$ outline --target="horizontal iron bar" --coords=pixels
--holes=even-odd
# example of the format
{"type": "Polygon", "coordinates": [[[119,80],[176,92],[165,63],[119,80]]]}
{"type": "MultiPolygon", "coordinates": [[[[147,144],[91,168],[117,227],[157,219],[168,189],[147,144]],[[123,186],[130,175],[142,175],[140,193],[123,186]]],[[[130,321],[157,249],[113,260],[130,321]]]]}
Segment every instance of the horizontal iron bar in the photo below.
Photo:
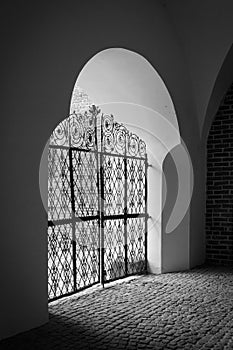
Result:
{"type": "Polygon", "coordinates": [[[141,160],[145,161],[147,159],[144,157],[134,156],[115,153],[106,152],[102,151],[103,152],[96,150],[98,149],[86,149],[75,147],[64,146],[54,145],[49,145],[49,148],[58,149],[64,149],[68,150],[71,149],[72,151],[89,152],[101,154],[105,156],[119,157],[126,158],[141,160]]]}
{"type": "Polygon", "coordinates": [[[86,149],[74,147],[66,146],[53,145],[49,145],[49,148],[56,149],[66,149],[67,151],[69,150],[73,151],[88,152],[97,153],[97,149],[86,149]]]}
{"type": "Polygon", "coordinates": [[[98,215],[93,215],[95,216],[90,216],[76,217],[68,219],[52,220],[48,220],[48,225],[49,227],[57,225],[62,225],[72,223],[74,220],[75,222],[84,221],[97,220],[101,217],[98,215]]]}
{"type": "MultiPolygon", "coordinates": [[[[95,216],[90,216],[76,217],[68,219],[52,220],[48,220],[48,227],[52,227],[52,226],[68,224],[73,222],[73,221],[77,222],[82,221],[99,220],[101,216],[97,215],[93,215],[95,216]]],[[[126,214],[108,215],[103,215],[103,220],[109,220],[129,218],[138,218],[145,217],[149,218],[150,217],[148,214],[144,213],[136,214],[138,213],[128,214],[130,213],[126,214]]]]}
{"type": "Polygon", "coordinates": [[[100,216],[98,215],[94,215],[92,216],[87,216],[77,217],[73,218],[76,219],[74,220],[78,222],[79,221],[83,221],[96,220],[100,218],[100,216]]]}
{"type": "Polygon", "coordinates": [[[110,215],[103,215],[103,220],[108,220],[121,219],[136,218],[141,217],[145,217],[148,216],[144,213],[136,214],[138,213],[133,214],[135,213],[131,214],[127,213],[128,214],[124,214],[110,215]]]}
{"type": "Polygon", "coordinates": [[[97,153],[97,149],[86,149],[74,147],[70,147],[71,150],[74,151],[88,152],[93,153],[97,153]]]}

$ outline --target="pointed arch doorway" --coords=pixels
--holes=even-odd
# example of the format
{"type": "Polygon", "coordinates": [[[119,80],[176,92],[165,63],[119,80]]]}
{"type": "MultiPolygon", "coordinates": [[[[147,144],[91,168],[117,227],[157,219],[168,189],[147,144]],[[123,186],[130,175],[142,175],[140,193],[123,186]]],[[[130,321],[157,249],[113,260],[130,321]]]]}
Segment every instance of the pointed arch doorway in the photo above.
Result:
{"type": "Polygon", "coordinates": [[[82,90],[78,89],[73,107],[73,113],[56,127],[50,138],[49,146],[48,217],[48,288],[49,300],[53,300],[73,293],[99,282],[104,283],[134,274],[145,273],[147,269],[147,169],[148,165],[145,142],[134,133],[130,132],[123,124],[117,123],[112,115],[102,113],[100,109],[91,103],[82,90]]]}

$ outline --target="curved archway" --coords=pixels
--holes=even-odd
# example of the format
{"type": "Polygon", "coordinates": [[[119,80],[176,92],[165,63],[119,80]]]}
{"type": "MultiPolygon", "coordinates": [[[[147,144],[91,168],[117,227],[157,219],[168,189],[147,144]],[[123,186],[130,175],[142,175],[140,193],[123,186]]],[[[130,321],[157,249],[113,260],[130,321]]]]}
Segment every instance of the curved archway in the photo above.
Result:
{"type": "MultiPolygon", "coordinates": [[[[126,49],[118,48],[109,48],[98,53],[87,62],[78,76],[74,88],[74,92],[71,98],[70,109],[72,113],[75,103],[75,91],[78,86],[83,88],[94,103],[99,106],[104,113],[113,114],[119,122],[126,124],[129,129],[137,133],[146,142],[148,150],[148,159],[151,166],[149,170],[148,209],[150,217],[148,235],[148,266],[150,272],[159,272],[163,270],[162,265],[162,239],[163,231],[162,218],[161,214],[163,209],[162,189],[165,183],[162,181],[163,173],[163,162],[167,154],[180,143],[180,136],[177,118],[174,106],[169,93],[163,81],[158,73],[146,59],[139,54],[126,49]]],[[[180,269],[187,268],[187,263],[179,265],[180,269]]]]}
{"type": "Polygon", "coordinates": [[[160,76],[153,66],[140,54],[123,48],[110,48],[99,52],[88,61],[79,74],[76,81],[71,99],[71,108],[75,94],[75,90],[77,86],[81,87],[95,104],[102,107],[106,104],[120,102],[135,104],[144,106],[160,114],[173,125],[175,129],[179,131],[178,121],[173,103],[168,90],[165,84],[160,76]]]}
{"type": "MultiPolygon", "coordinates": [[[[188,231],[189,219],[181,223],[184,214],[174,218],[178,211],[173,210],[172,225],[162,210],[167,210],[165,203],[164,191],[167,187],[166,182],[173,183],[165,176],[172,170],[163,163],[169,153],[172,157],[176,165],[177,147],[179,148],[178,153],[184,156],[177,119],[173,103],[169,93],[161,77],[145,58],[134,52],[125,49],[115,48],[102,51],[96,55],[84,66],[75,83],[70,105],[70,113],[86,109],[92,103],[99,106],[104,114],[113,114],[118,122],[124,123],[130,131],[135,133],[146,142],[147,146],[149,163],[148,210],[150,217],[148,231],[148,263],[147,261],[148,271],[154,273],[186,269],[189,265],[189,235],[188,231]],[[175,230],[178,225],[186,235],[182,251],[174,248],[174,241],[178,247],[182,235],[176,235],[175,230]],[[175,252],[174,257],[179,255],[179,259],[175,258],[168,267],[163,257],[171,253],[171,248],[175,252]],[[166,237],[166,244],[163,236],[172,231],[174,236],[166,237]],[[165,216],[166,226],[163,221],[165,216]],[[182,253],[184,258],[180,259],[182,253]]],[[[58,124],[62,126],[63,122],[58,124]]]]}
{"type": "Polygon", "coordinates": [[[220,70],[218,74],[209,100],[202,132],[202,140],[205,144],[213,121],[219,107],[222,99],[227,91],[233,80],[233,43],[227,53],[224,59],[220,70]]]}

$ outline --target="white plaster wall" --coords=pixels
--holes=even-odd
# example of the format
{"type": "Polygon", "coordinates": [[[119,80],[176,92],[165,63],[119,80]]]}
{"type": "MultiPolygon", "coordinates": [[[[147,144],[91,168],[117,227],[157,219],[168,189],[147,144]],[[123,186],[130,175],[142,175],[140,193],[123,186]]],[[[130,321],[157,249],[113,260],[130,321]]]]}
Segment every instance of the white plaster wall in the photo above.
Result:
{"type": "Polygon", "coordinates": [[[163,179],[162,194],[164,205],[164,210],[162,214],[162,272],[180,271],[190,268],[190,236],[189,232],[190,228],[190,214],[188,198],[191,194],[192,190],[192,184],[193,176],[188,154],[182,144],[178,144],[168,153],[163,163],[163,169],[164,175],[163,179]],[[174,212],[171,220],[172,211],[176,205],[176,211],[174,212]],[[178,219],[180,225],[176,225],[178,219]]]}
{"type": "Polygon", "coordinates": [[[113,102],[125,102],[138,104],[150,108],[164,116],[168,120],[178,129],[177,118],[171,98],[167,89],[163,81],[159,75],[149,62],[142,56],[134,52],[121,48],[112,48],[101,51],[88,61],[77,78],[76,84],[83,88],[85,92],[89,95],[90,99],[98,105],[113,102]]]}

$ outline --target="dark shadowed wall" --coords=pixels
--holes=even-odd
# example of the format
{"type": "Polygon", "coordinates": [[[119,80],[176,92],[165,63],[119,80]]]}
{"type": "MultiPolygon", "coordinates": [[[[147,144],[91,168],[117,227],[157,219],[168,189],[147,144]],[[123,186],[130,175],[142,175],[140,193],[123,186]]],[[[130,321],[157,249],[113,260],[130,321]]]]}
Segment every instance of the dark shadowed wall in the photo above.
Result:
{"type": "Polygon", "coordinates": [[[233,85],[231,85],[221,104],[210,129],[207,144],[207,173],[206,196],[206,259],[208,263],[220,265],[233,265],[233,177],[233,85]]]}

